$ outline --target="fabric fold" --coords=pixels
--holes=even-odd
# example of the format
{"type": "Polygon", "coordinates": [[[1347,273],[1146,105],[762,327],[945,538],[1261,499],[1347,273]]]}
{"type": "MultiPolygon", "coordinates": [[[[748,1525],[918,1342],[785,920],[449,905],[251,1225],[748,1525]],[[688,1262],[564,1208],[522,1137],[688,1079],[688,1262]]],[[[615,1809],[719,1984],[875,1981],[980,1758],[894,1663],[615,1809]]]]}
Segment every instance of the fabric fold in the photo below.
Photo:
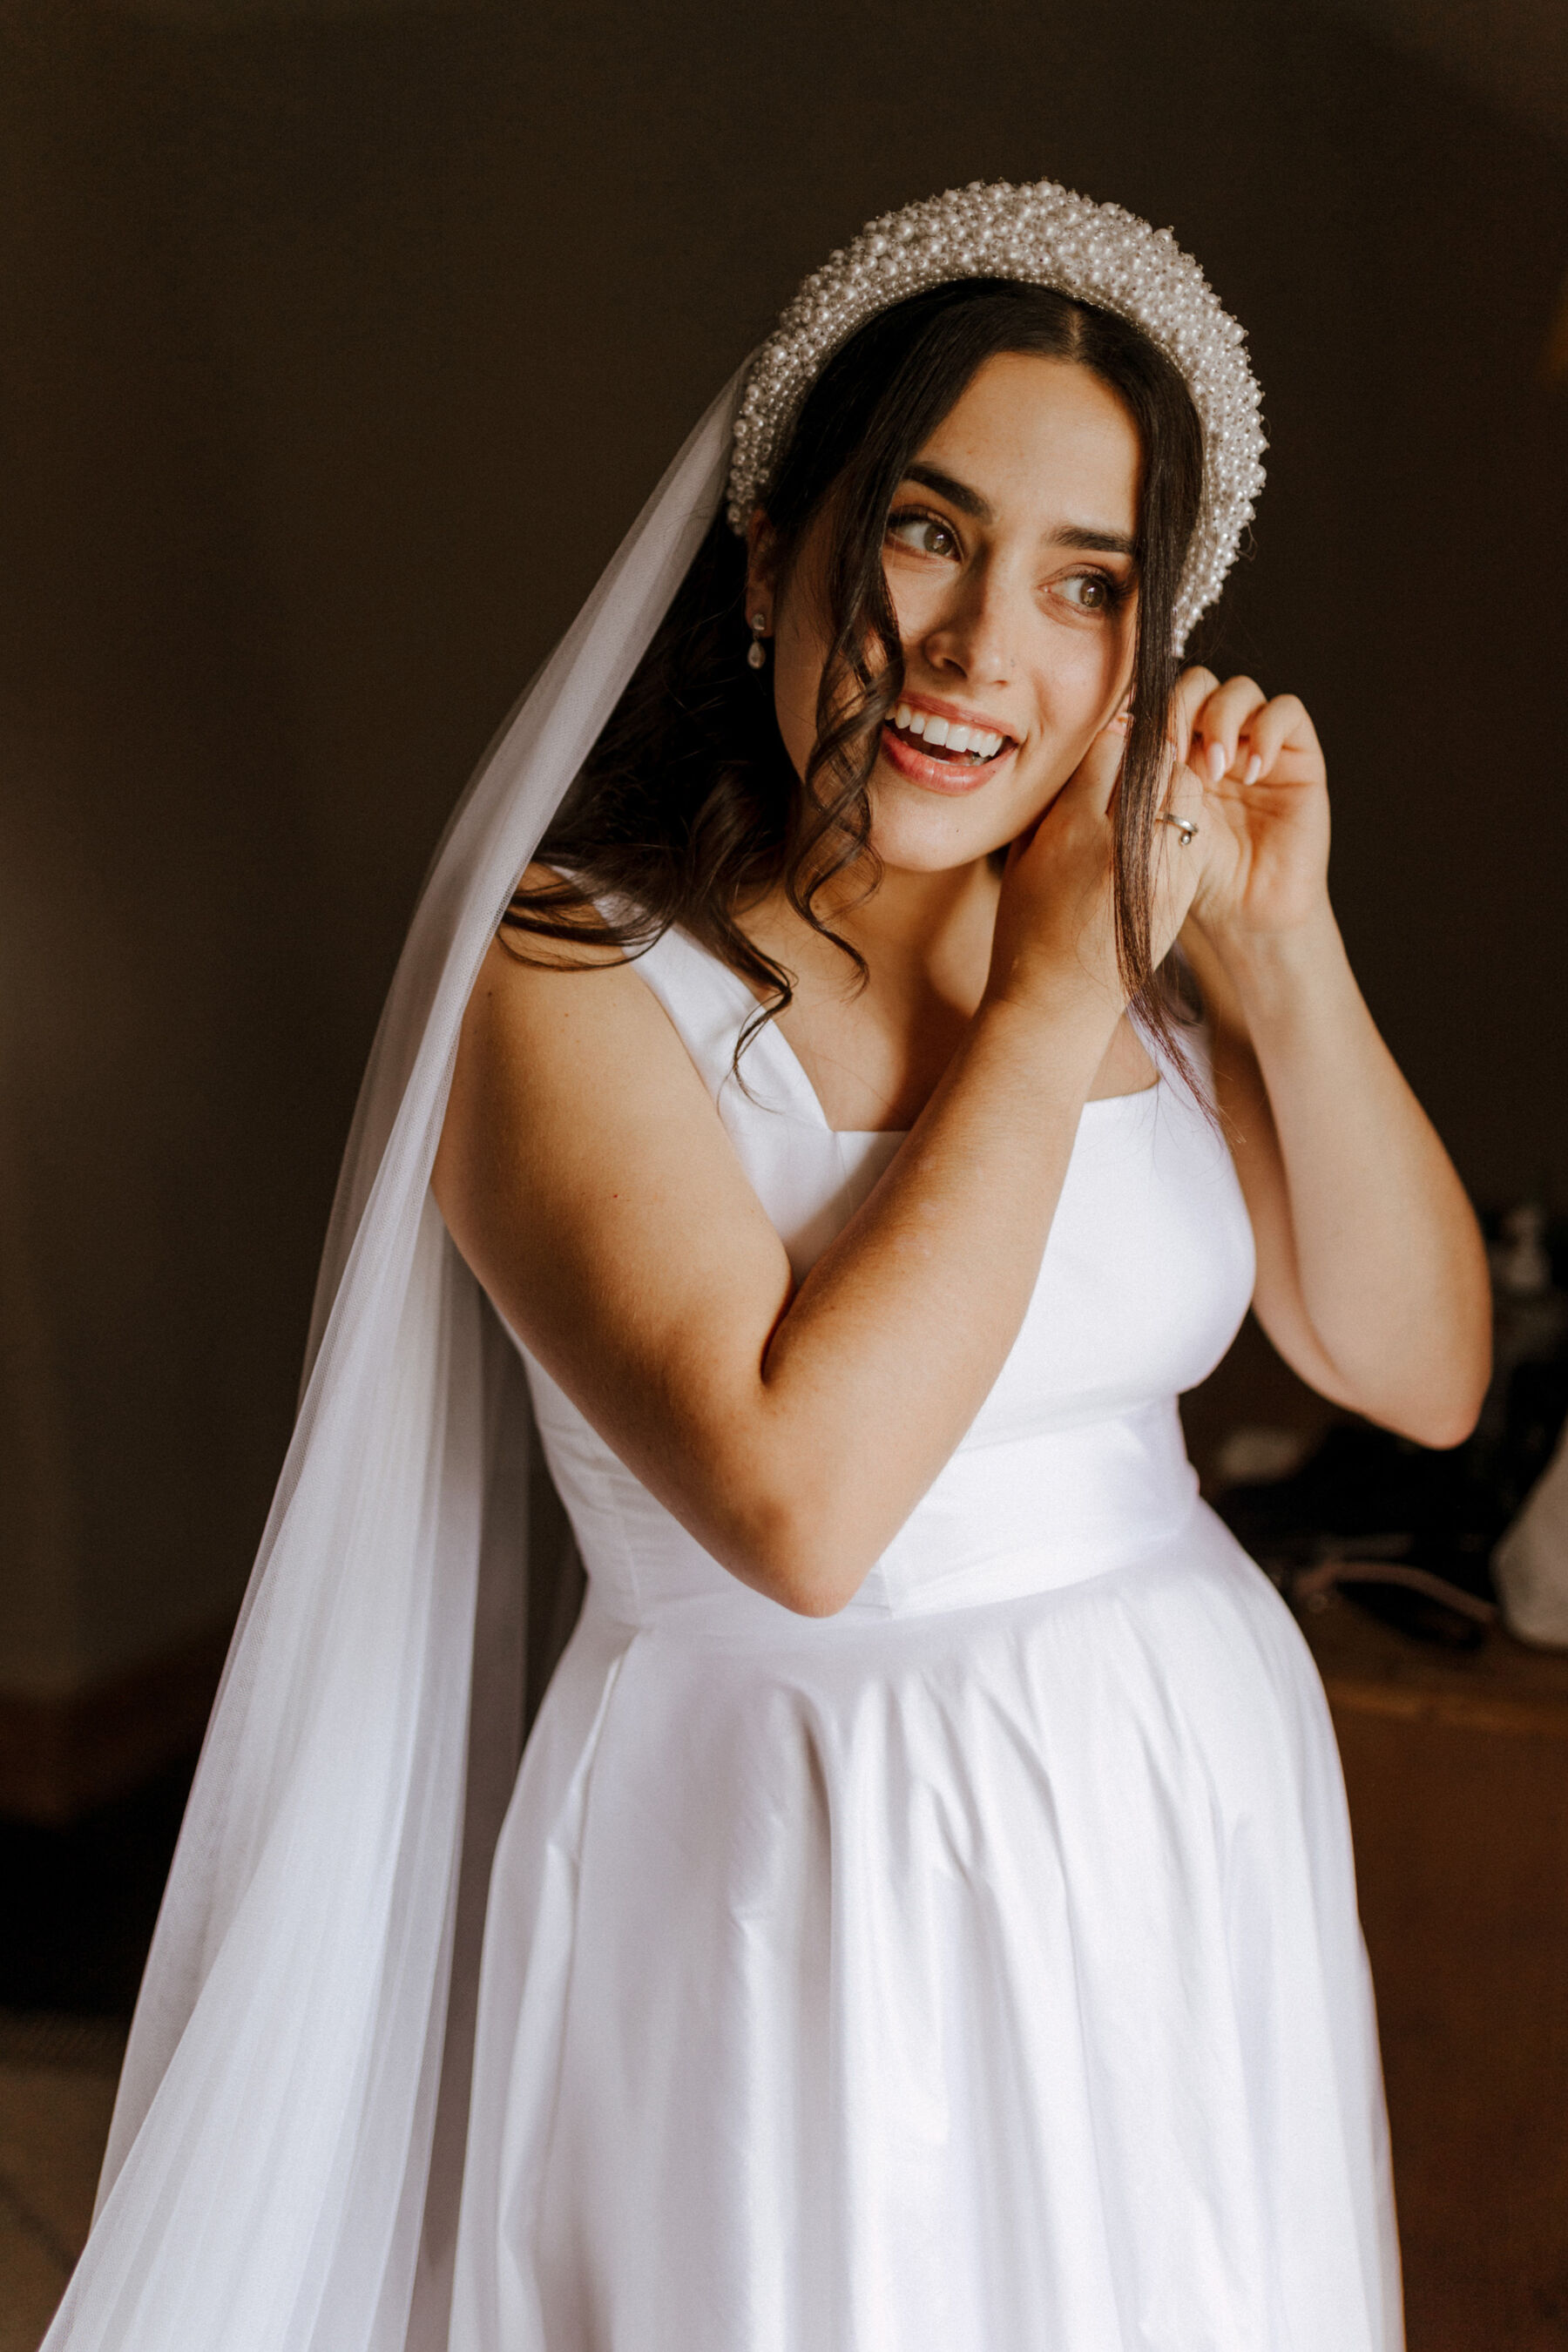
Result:
{"type": "MultiPolygon", "coordinates": [[[[384,1013],[352,1129],[322,1265],[301,1407],[205,1740],[133,2024],[90,2239],[46,2341],[47,2352],[156,2352],[223,2344],[237,2352],[394,2352],[406,2338],[441,2080],[469,1770],[489,1788],[515,1764],[516,1704],[488,1678],[469,1737],[470,1674],[481,1559],[503,1526],[510,1574],[522,1579],[521,1525],[497,1461],[520,1433],[493,1411],[500,1359],[487,1339],[488,1309],[434,1211],[427,1189],[463,1012],[478,968],[516,881],[658,626],[718,506],[736,394],[731,383],[708,410],[482,764],[437,852],[384,1013]]],[[[423,2326],[440,2342],[441,2261],[426,2262],[423,2326]]]]}

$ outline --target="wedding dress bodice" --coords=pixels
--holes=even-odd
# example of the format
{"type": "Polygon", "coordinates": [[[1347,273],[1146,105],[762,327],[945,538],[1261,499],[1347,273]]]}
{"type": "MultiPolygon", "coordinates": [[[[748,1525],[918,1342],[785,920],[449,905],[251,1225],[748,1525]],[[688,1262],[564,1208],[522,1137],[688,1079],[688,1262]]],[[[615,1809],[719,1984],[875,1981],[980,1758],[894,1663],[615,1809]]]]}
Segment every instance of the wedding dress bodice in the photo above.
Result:
{"type": "MultiPolygon", "coordinates": [[[[847,1612],[914,1613],[1036,1591],[1126,1562],[1179,1536],[1196,1497],[1173,1400],[1217,1363],[1247,1307],[1253,1277],[1252,1235],[1231,1160],[1215,1124],[1168,1065],[1152,1087],[1086,1105],[1038,1280],[1016,1339],[972,1428],[856,1595],[847,1612]]],[[[679,1032],[710,1092],[741,1164],[786,1247],[798,1281],[874,1186],[904,1139],[897,1133],[835,1131],[777,1024],[765,1024],[734,1069],[735,1041],[757,1006],[742,981],[683,934],[671,929],[637,964],[679,1032]]],[[[597,1603],[628,1624],[660,1617],[766,1632],[779,1614],[719,1565],[625,1466],[540,1365],[528,1360],[534,1408],[551,1471],[572,1518],[597,1603]]]]}

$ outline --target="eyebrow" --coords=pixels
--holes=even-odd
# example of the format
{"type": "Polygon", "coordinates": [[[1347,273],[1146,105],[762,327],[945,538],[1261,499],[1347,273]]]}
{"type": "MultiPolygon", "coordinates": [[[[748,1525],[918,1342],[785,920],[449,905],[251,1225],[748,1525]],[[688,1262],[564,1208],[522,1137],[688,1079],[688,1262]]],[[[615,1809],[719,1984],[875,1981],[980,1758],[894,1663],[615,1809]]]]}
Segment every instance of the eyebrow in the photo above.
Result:
{"type": "MultiPolygon", "coordinates": [[[[995,521],[994,510],[979,491],[930,463],[915,460],[907,467],[905,478],[939,493],[961,511],[985,524],[995,521]]],[[[1110,552],[1134,558],[1137,552],[1136,541],[1127,535],[1087,525],[1064,524],[1050,535],[1057,544],[1084,551],[1110,552]]]]}
{"type": "Polygon", "coordinates": [[[1067,524],[1052,533],[1052,538],[1057,543],[1079,550],[1117,553],[1131,558],[1137,555],[1136,541],[1127,535],[1089,526],[1067,524]]]}
{"type": "Polygon", "coordinates": [[[935,467],[917,460],[906,467],[906,478],[937,492],[963,512],[984,523],[994,522],[994,512],[989,503],[978,491],[935,467]]]}

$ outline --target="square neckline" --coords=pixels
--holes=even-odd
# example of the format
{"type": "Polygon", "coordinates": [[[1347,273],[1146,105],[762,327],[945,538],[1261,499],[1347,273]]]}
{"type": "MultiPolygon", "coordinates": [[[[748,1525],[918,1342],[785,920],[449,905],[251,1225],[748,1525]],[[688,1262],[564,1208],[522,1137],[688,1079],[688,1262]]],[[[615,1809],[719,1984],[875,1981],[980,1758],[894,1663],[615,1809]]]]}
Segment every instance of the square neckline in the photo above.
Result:
{"type": "MultiPolygon", "coordinates": [[[[909,1128],[861,1129],[835,1128],[829,1121],[820,1097],[801,1060],[774,1017],[767,1020],[756,1034],[746,1052],[751,1053],[771,1037],[788,1087],[809,1108],[812,1122],[827,1134],[848,1141],[904,1140],[913,1131],[909,1128]]],[[[682,930],[681,935],[698,953],[707,958],[752,1012],[762,1009],[760,1003],[743,979],[705,945],[682,930]]],[[[1159,1093],[1164,1074],[1155,1060],[1153,1079],[1145,1087],[1085,1100],[1084,1112],[1108,1105],[1138,1103],[1159,1093]]]]}
{"type": "MultiPolygon", "coordinates": [[[[802,1062],[774,1017],[767,1019],[754,1034],[749,1053],[771,1039],[786,1092],[798,1097],[807,1121],[826,1134],[851,1142],[905,1141],[912,1131],[909,1128],[864,1129],[838,1129],[830,1124],[822,1101],[802,1062]]],[[[763,1009],[749,985],[722,959],[679,923],[671,922],[661,936],[675,936],[718,976],[744,1004],[748,1013],[763,1009]]],[[[1166,1076],[1159,1059],[1152,1054],[1155,1076],[1147,1087],[1086,1100],[1079,1116],[1106,1105],[1134,1103],[1159,1097],[1166,1076]]],[[[601,917],[607,919],[605,905],[592,900],[601,917]]]]}

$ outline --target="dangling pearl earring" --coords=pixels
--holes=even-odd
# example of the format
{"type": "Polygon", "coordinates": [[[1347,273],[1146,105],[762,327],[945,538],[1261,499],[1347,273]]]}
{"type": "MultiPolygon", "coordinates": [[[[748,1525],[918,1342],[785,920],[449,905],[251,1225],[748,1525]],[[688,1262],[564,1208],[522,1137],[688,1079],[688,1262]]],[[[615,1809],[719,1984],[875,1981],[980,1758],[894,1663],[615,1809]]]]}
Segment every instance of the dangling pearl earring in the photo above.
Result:
{"type": "Polygon", "coordinates": [[[766,654],[763,641],[767,627],[767,617],[764,612],[759,611],[751,616],[749,625],[752,634],[752,641],[748,648],[746,657],[748,665],[754,670],[762,670],[765,665],[766,654]]]}

